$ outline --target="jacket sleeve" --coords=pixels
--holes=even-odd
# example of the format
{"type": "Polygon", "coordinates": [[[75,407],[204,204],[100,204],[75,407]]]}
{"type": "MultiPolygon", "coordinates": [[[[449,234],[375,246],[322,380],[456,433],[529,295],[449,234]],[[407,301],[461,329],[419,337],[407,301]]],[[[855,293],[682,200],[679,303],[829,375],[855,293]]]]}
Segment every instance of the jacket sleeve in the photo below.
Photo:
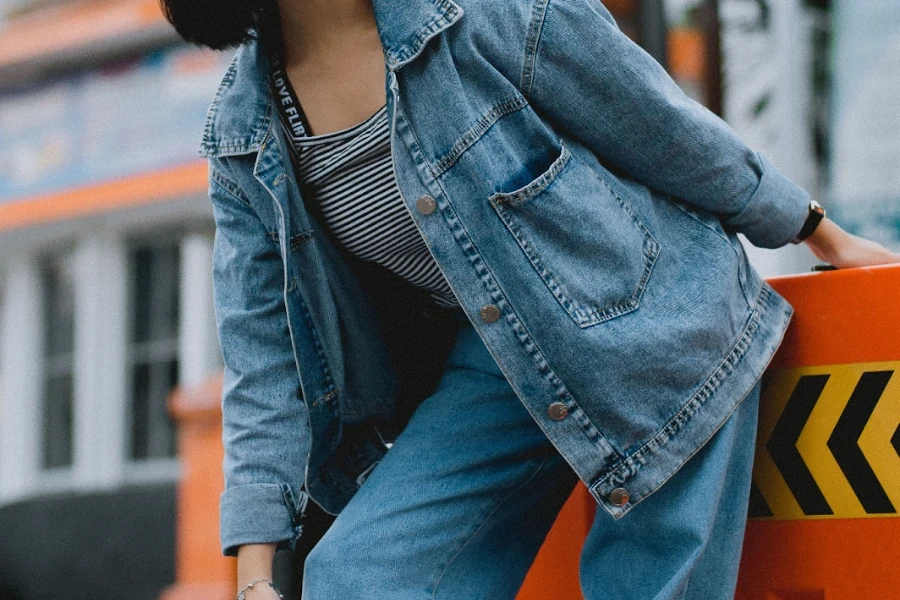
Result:
{"type": "Polygon", "coordinates": [[[210,195],[216,228],[213,249],[213,296],[218,334],[224,365],[222,400],[225,490],[220,497],[220,534],[222,554],[235,557],[240,544],[277,542],[279,548],[294,548],[301,531],[300,520],[309,498],[302,489],[308,452],[308,421],[288,327],[284,297],[284,272],[277,245],[240,188],[225,175],[218,159],[210,159],[210,195]]]}
{"type": "Polygon", "coordinates": [[[535,109],[544,112],[551,122],[586,144],[604,163],[657,190],[715,213],[725,227],[741,232],[756,246],[774,248],[788,244],[802,227],[808,212],[809,194],[777,171],[762,155],[750,149],[723,120],[683,93],[658,62],[619,30],[612,16],[598,0],[536,0],[528,35],[522,78],[522,91],[535,109]]]}

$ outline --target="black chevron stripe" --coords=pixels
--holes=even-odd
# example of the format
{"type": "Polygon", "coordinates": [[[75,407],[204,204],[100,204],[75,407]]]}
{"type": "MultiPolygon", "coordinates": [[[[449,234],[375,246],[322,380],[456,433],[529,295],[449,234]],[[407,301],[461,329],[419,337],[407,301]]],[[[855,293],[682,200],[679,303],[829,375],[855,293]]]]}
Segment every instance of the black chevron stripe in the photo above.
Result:
{"type": "Polygon", "coordinates": [[[900,455],[900,425],[897,429],[891,439],[891,443],[899,457],[900,455]]]}
{"type": "Polygon", "coordinates": [[[796,443],[829,377],[829,374],[801,376],[765,446],[803,512],[807,515],[832,515],[833,511],[816,483],[796,447],[796,443]]]}
{"type": "Polygon", "coordinates": [[[832,433],[827,444],[837,462],[867,513],[872,514],[897,512],[864,455],[858,445],[858,440],[894,371],[873,371],[863,373],[832,433]]]}
{"type": "Polygon", "coordinates": [[[752,482],[750,492],[748,513],[748,517],[769,517],[773,516],[773,512],[763,496],[755,482],[752,482]]]}

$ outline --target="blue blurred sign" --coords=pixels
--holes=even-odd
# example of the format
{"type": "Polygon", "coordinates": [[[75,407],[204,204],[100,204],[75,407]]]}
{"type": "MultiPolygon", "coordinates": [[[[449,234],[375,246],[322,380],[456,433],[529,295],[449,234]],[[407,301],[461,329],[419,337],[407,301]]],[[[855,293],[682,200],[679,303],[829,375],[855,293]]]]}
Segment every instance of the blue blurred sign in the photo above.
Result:
{"type": "Polygon", "coordinates": [[[207,109],[234,52],[215,52],[185,45],[153,52],[133,61],[108,65],[101,69],[69,76],[22,91],[0,97],[0,202],[161,168],[197,159],[196,153],[207,109]]]}

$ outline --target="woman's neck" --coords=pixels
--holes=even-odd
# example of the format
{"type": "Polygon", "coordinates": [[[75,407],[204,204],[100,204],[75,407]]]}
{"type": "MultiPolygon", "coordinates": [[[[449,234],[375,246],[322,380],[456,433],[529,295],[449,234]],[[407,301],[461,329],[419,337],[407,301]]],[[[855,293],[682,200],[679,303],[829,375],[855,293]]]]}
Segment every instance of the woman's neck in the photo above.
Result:
{"type": "Polygon", "coordinates": [[[285,62],[288,66],[316,59],[368,39],[372,35],[378,35],[371,0],[277,0],[281,21],[281,30],[285,54],[285,62]]]}

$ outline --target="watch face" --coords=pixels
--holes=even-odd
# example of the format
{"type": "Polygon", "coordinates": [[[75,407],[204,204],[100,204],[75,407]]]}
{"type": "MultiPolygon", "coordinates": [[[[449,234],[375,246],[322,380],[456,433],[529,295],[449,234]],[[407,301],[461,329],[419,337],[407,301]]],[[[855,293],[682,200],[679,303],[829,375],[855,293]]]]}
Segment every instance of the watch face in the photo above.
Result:
{"type": "Polygon", "coordinates": [[[825,214],[825,209],[821,204],[814,200],[810,201],[809,210],[814,211],[824,216],[825,214]]]}

